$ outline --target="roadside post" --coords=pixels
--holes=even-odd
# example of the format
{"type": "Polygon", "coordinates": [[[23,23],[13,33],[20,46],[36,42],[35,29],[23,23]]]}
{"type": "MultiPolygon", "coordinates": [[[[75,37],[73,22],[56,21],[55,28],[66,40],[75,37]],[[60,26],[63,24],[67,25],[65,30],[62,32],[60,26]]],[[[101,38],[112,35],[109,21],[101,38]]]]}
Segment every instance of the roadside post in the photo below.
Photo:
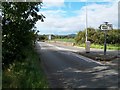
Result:
{"type": "Polygon", "coordinates": [[[99,28],[100,30],[104,31],[104,55],[106,55],[107,45],[106,39],[106,35],[108,30],[112,30],[113,29],[112,24],[108,24],[108,22],[103,22],[106,24],[101,24],[99,28]]]}
{"type": "Polygon", "coordinates": [[[52,38],[50,33],[48,36],[48,42],[50,42],[52,38]]]}
{"type": "Polygon", "coordinates": [[[48,39],[51,40],[51,34],[49,34],[48,39]]]}
{"type": "Polygon", "coordinates": [[[85,44],[86,53],[89,53],[90,51],[90,41],[86,41],[85,44]]]}

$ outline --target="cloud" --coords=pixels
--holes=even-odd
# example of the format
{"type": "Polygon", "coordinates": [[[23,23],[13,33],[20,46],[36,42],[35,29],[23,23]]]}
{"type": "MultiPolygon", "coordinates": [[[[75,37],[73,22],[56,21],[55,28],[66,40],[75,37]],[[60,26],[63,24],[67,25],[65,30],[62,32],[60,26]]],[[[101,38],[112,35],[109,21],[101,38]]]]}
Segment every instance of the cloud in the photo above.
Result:
{"type": "Polygon", "coordinates": [[[65,0],[65,2],[87,2],[85,1],[90,2],[118,2],[120,0],[65,0]]]}
{"type": "Polygon", "coordinates": [[[88,5],[88,25],[96,28],[98,27],[98,25],[106,21],[107,21],[113,24],[114,28],[117,28],[118,24],[118,4],[116,3],[112,3],[112,6],[111,4],[105,5],[97,5],[99,4],[88,5]]]}
{"type": "Polygon", "coordinates": [[[61,7],[64,6],[64,0],[43,0],[43,4],[44,4],[46,5],[42,7],[44,8],[57,7],[61,7]]]}
{"type": "MultiPolygon", "coordinates": [[[[36,25],[39,30],[40,30],[41,34],[65,34],[76,33],[80,30],[84,30],[85,28],[85,24],[86,16],[85,18],[86,13],[86,11],[85,13],[86,7],[84,6],[79,10],[76,10],[71,12],[75,14],[75,16],[70,16],[70,17],[68,16],[68,12],[65,10],[60,9],[56,10],[48,10],[50,9],[40,12],[42,13],[44,13],[42,14],[46,16],[45,22],[41,23],[43,22],[38,21],[36,25]],[[67,15],[68,17],[66,17],[67,15]]],[[[114,2],[115,3],[101,4],[93,3],[88,5],[87,7],[88,11],[88,25],[89,27],[98,28],[100,24],[105,23],[103,22],[107,21],[113,24],[114,28],[117,28],[118,26],[118,3],[114,2]]]]}

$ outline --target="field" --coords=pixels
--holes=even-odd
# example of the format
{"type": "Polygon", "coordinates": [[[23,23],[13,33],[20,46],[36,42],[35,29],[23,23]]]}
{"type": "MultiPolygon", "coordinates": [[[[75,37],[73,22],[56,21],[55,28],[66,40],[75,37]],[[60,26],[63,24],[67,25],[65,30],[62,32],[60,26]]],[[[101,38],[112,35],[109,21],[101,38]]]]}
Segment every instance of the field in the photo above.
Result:
{"type": "Polygon", "coordinates": [[[71,38],[69,39],[53,39],[56,41],[67,42],[69,42],[74,43],[75,41],[75,40],[71,38]]]}
{"type": "MultiPolygon", "coordinates": [[[[107,49],[112,50],[120,50],[119,45],[120,47],[120,45],[116,44],[107,44],[107,49]]],[[[104,44],[100,45],[101,44],[96,44],[92,43],[90,47],[92,48],[103,49],[104,48],[104,44]]],[[[75,43],[75,40],[70,38],[71,39],[54,39],[55,41],[68,42],[75,43]]],[[[84,44],[80,44],[76,46],[85,47],[85,43],[84,44]]]]}

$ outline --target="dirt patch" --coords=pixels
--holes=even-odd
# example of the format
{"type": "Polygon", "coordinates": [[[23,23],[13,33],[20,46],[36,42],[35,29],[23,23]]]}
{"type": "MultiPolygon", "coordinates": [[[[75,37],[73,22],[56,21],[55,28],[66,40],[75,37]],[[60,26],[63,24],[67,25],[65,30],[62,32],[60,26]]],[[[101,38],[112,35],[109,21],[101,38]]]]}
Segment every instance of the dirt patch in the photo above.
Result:
{"type": "Polygon", "coordinates": [[[104,55],[99,53],[98,55],[98,53],[94,53],[90,52],[91,53],[81,52],[77,52],[77,54],[90,58],[97,61],[111,61],[115,59],[120,58],[120,57],[119,57],[116,55],[108,55],[110,54],[104,55]]]}
{"type": "Polygon", "coordinates": [[[75,44],[76,43],[67,42],[55,41],[51,41],[48,43],[52,43],[53,45],[53,43],[66,46],[74,46],[75,44]]]}

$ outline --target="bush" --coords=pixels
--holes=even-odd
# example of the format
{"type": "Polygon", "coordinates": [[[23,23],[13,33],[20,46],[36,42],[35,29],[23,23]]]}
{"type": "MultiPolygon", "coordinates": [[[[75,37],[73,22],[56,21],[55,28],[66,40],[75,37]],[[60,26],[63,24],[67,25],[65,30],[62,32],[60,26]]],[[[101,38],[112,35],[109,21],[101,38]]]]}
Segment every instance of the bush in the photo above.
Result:
{"type": "MultiPolygon", "coordinates": [[[[93,28],[88,28],[87,31],[88,29],[87,33],[88,31],[88,41],[92,42],[90,43],[99,44],[103,44],[104,42],[104,31],[96,30],[93,28]]],[[[119,44],[120,38],[119,39],[120,35],[120,30],[109,30],[111,31],[107,31],[107,44],[119,44]]],[[[83,31],[79,31],[76,37],[75,38],[76,44],[80,44],[85,43],[85,30],[83,31]]]]}

